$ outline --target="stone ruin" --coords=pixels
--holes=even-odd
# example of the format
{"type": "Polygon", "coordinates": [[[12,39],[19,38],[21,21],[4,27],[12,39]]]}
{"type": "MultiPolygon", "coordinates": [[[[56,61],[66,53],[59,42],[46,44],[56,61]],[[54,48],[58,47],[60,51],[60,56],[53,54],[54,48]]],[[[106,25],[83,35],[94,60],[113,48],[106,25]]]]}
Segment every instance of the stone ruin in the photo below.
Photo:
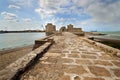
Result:
{"type": "Polygon", "coordinates": [[[59,31],[60,32],[65,32],[65,31],[74,33],[75,34],[80,36],[84,36],[84,33],[81,28],[74,28],[72,24],[68,24],[70,25],[67,25],[67,30],[66,27],[61,27],[59,31]]]}
{"type": "Polygon", "coordinates": [[[67,25],[67,29],[68,27],[67,31],[70,32],[71,32],[75,34],[80,36],[84,36],[84,31],[83,33],[82,28],[74,28],[72,24],[68,24],[70,25],[67,25]]]}
{"type": "MultiPolygon", "coordinates": [[[[68,24],[70,25],[67,25],[67,28],[64,26],[60,28],[59,33],[66,32],[71,32],[75,34],[80,36],[84,36],[84,33],[81,28],[74,28],[72,24],[68,24]]],[[[56,30],[56,26],[51,23],[49,23],[45,26],[46,28],[46,34],[47,36],[53,34],[57,32],[56,30]]]]}
{"type": "Polygon", "coordinates": [[[49,23],[45,26],[46,28],[46,34],[47,36],[55,33],[56,31],[56,26],[51,23],[49,23]]]}
{"type": "Polygon", "coordinates": [[[67,31],[66,26],[65,28],[64,26],[60,28],[59,32],[66,32],[67,31]]]}

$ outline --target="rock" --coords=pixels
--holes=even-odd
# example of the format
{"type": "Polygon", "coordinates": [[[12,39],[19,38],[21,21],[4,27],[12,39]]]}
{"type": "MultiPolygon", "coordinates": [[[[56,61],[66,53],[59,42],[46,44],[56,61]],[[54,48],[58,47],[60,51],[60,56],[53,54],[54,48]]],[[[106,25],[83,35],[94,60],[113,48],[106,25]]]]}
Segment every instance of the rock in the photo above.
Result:
{"type": "Polygon", "coordinates": [[[120,57],[120,53],[115,54],[118,56],[116,57],[120,57]]]}

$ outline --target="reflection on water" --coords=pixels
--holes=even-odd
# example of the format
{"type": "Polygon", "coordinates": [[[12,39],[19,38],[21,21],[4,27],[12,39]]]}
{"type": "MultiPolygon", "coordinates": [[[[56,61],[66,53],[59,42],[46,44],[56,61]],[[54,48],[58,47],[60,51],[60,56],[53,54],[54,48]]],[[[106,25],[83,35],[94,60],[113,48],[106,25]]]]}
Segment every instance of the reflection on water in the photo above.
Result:
{"type": "Polygon", "coordinates": [[[7,33],[3,34],[0,34],[0,49],[9,48],[14,48],[20,46],[33,44],[35,40],[45,36],[45,33],[7,33]]]}

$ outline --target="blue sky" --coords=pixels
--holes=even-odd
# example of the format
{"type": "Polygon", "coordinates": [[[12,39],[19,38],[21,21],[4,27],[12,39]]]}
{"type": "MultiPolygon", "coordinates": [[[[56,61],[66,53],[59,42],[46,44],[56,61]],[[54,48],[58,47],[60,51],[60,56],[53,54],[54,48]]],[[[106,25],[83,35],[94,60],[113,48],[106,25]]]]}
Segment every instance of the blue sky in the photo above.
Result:
{"type": "Polygon", "coordinates": [[[67,26],[68,24],[72,24],[76,27],[80,27],[85,31],[95,31],[93,30],[102,31],[120,31],[120,0],[0,0],[0,30],[17,30],[38,29],[44,29],[40,26],[42,25],[44,26],[48,23],[52,23],[56,25],[57,29],[58,29],[62,26],[67,26]]]}

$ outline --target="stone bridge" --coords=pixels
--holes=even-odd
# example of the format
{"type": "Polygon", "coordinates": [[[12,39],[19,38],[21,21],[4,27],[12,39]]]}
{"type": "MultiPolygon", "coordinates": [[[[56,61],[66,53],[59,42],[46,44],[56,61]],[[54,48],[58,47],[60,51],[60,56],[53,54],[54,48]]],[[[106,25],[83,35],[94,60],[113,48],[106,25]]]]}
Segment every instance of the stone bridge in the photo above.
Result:
{"type": "Polygon", "coordinates": [[[21,80],[120,80],[120,58],[116,57],[112,55],[109,55],[109,53],[97,48],[84,40],[84,38],[80,37],[77,36],[71,33],[66,32],[61,35],[63,36],[55,36],[51,37],[53,38],[55,42],[50,48],[44,55],[42,58],[40,58],[37,64],[24,74],[22,75],[21,80]]]}
{"type": "Polygon", "coordinates": [[[0,80],[45,80],[120,80],[120,59],[118,56],[117,58],[117,53],[120,53],[120,50],[115,49],[97,42],[92,41],[87,39],[83,37],[78,36],[68,32],[64,32],[60,35],[53,35],[49,37],[39,40],[36,41],[36,44],[38,44],[32,52],[26,55],[13,63],[0,72],[0,80]]]}

